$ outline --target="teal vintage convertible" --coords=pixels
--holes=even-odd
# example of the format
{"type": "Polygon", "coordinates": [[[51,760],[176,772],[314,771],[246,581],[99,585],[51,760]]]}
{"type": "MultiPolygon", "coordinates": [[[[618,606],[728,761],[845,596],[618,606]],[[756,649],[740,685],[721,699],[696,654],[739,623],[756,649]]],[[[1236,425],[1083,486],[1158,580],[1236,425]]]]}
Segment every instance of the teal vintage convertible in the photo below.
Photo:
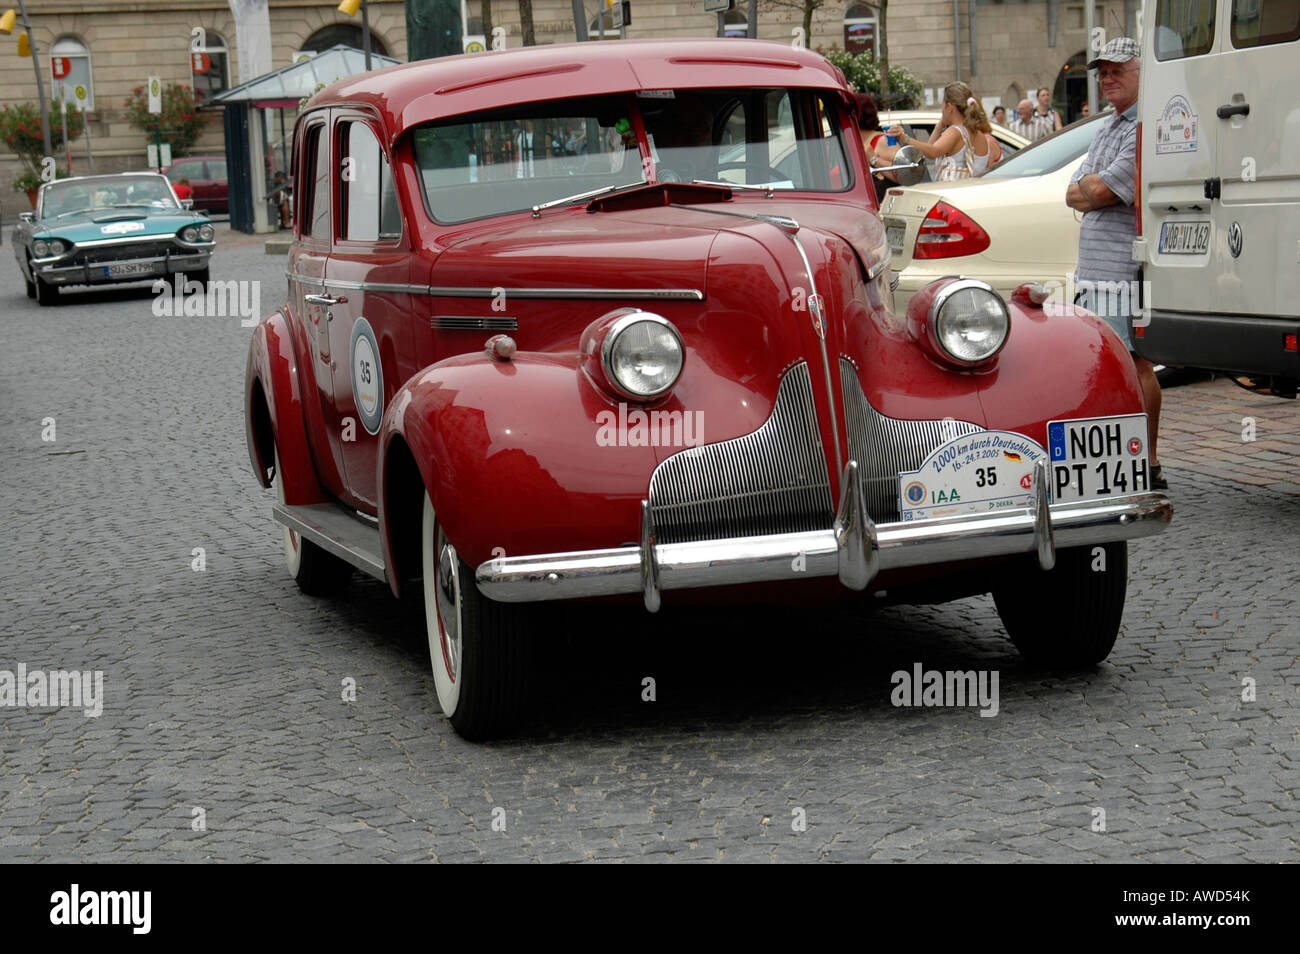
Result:
{"type": "Polygon", "coordinates": [[[186,282],[195,281],[206,287],[210,274],[210,259],[215,246],[213,225],[205,215],[190,210],[175,194],[166,177],[151,172],[66,178],[41,186],[35,211],[21,213],[12,244],[29,296],[44,306],[57,303],[61,286],[131,282],[183,274],[186,282]]]}

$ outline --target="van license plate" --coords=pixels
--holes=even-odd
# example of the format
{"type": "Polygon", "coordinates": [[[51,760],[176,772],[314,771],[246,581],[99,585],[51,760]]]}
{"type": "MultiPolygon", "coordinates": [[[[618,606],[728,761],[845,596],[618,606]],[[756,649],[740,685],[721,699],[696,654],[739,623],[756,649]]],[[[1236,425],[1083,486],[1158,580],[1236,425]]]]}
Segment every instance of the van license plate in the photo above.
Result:
{"type": "Polygon", "coordinates": [[[1163,254],[1205,254],[1208,250],[1211,224],[1207,221],[1185,221],[1183,222],[1166,222],[1162,224],[1159,246],[1159,252],[1163,254]]]}

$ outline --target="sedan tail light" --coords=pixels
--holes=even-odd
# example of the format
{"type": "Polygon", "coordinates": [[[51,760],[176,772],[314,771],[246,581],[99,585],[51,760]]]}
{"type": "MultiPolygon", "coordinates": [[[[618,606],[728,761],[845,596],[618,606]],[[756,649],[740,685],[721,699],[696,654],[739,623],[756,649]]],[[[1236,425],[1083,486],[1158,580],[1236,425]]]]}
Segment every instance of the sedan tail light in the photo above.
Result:
{"type": "Polygon", "coordinates": [[[917,259],[931,259],[972,255],[983,251],[990,246],[989,236],[980,226],[962,212],[940,200],[923,220],[917,235],[913,255],[917,259]]]}

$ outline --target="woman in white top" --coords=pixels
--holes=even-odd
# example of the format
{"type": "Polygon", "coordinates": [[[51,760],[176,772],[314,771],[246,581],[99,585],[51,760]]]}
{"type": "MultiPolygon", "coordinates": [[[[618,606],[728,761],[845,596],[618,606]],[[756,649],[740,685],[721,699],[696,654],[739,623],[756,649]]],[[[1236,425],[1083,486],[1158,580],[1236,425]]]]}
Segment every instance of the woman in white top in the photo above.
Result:
{"type": "Polygon", "coordinates": [[[1001,159],[1001,148],[990,134],[991,126],[982,106],[965,83],[955,82],[945,88],[940,120],[927,143],[906,135],[901,126],[894,126],[888,131],[889,135],[898,136],[900,144],[913,146],[929,159],[936,159],[936,178],[942,181],[977,175],[1001,159]]]}

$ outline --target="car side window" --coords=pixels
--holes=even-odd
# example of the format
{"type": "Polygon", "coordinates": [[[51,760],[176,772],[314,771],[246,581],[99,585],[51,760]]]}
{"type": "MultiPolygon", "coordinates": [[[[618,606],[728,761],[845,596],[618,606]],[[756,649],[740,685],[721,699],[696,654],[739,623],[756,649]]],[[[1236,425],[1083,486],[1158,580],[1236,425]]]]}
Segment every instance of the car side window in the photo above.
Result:
{"type": "Polygon", "coordinates": [[[375,241],[400,237],[401,223],[392,174],[387,159],[370,127],[363,121],[351,121],[340,124],[340,149],[341,159],[339,180],[340,224],[340,238],[353,241],[375,241]]]}
{"type": "Polygon", "coordinates": [[[1154,48],[1157,61],[1165,61],[1206,54],[1211,50],[1214,40],[1217,0],[1158,0],[1157,5],[1154,48]]]}
{"type": "Polygon", "coordinates": [[[1234,48],[1245,48],[1291,42],[1300,38],[1300,4],[1293,0],[1233,0],[1232,14],[1231,37],[1234,48]]]}
{"type": "Polygon", "coordinates": [[[223,160],[208,160],[206,164],[206,178],[210,180],[223,181],[227,179],[227,163],[223,160]]]}
{"type": "Polygon", "coordinates": [[[304,187],[301,205],[301,230],[302,234],[329,237],[329,159],[328,140],[323,137],[324,123],[311,127],[307,132],[307,147],[305,151],[303,183],[304,187]]]}

